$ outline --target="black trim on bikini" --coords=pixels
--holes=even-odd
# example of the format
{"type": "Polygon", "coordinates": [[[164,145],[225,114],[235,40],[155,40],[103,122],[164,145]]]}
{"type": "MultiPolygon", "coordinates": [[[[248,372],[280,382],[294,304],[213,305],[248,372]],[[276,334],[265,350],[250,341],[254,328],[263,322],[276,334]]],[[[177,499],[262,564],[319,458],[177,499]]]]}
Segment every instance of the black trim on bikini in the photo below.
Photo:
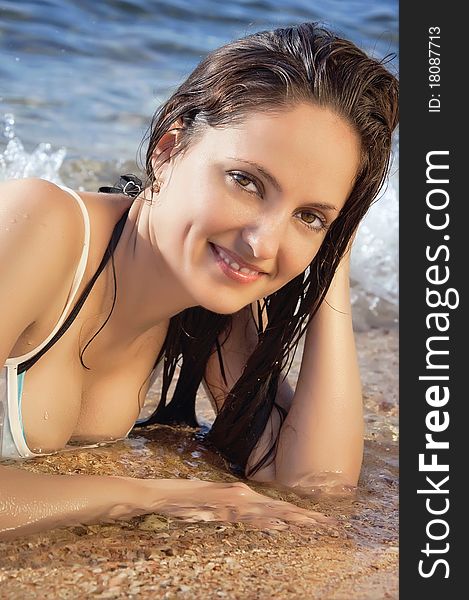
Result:
{"type": "Polygon", "coordinates": [[[115,226],[110,240],[98,269],[83,291],[79,299],[68,317],[54,336],[35,356],[18,365],[17,373],[20,374],[33,366],[60,338],[70,326],[78,314],[95,283],[98,277],[106,265],[115,249],[121,236],[130,207],[129,207],[119,220],[115,226]]]}

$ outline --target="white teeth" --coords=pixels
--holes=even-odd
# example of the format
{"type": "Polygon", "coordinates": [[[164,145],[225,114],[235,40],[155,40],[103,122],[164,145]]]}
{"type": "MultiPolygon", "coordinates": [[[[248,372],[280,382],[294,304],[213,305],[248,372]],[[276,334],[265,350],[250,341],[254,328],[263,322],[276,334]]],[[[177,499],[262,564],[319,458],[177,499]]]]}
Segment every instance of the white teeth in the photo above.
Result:
{"type": "Polygon", "coordinates": [[[227,264],[233,269],[245,274],[247,274],[254,275],[259,273],[256,271],[249,270],[249,269],[245,267],[240,267],[239,263],[233,262],[232,262],[226,254],[221,249],[217,247],[217,250],[220,256],[224,261],[227,264]]]}

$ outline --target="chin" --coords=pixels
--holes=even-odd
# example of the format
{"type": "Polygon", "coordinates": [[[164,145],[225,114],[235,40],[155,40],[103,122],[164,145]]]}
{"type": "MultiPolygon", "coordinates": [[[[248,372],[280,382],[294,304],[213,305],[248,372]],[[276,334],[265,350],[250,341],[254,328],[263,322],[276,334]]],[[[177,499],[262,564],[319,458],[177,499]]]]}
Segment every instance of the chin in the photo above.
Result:
{"type": "Polygon", "coordinates": [[[200,298],[199,306],[200,306],[212,312],[219,314],[228,315],[236,313],[249,303],[240,298],[236,299],[235,295],[232,291],[230,292],[214,294],[208,300],[206,296],[204,298],[200,298]]]}
{"type": "Polygon", "coordinates": [[[238,302],[236,305],[233,303],[228,304],[219,302],[210,302],[208,303],[204,303],[200,305],[204,308],[214,313],[226,315],[230,315],[239,312],[246,304],[241,305],[238,302]]]}

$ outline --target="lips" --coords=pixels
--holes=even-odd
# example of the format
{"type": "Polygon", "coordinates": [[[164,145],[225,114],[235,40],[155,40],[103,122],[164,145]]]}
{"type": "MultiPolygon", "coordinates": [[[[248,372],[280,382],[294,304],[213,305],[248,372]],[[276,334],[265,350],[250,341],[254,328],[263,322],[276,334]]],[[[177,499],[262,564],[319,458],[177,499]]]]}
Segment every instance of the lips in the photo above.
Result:
{"type": "MultiPolygon", "coordinates": [[[[230,279],[242,284],[246,284],[257,281],[266,274],[257,270],[252,273],[244,272],[236,269],[227,264],[226,260],[221,253],[219,248],[216,245],[209,243],[211,251],[216,262],[223,273],[230,279]]],[[[229,258],[227,260],[233,260],[229,258]]]]}
{"type": "Polygon", "coordinates": [[[230,261],[238,264],[240,268],[246,268],[257,273],[266,274],[265,272],[260,269],[256,266],[246,262],[238,255],[232,251],[225,248],[221,246],[215,244],[211,244],[217,251],[223,257],[223,253],[227,255],[230,261]]]}

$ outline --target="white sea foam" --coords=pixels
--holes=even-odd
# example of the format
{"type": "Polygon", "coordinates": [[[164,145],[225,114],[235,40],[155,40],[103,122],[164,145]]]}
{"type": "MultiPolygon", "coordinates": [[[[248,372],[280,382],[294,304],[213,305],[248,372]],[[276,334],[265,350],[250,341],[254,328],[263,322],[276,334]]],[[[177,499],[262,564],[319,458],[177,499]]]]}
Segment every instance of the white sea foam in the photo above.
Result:
{"type": "Polygon", "coordinates": [[[58,173],[66,155],[66,149],[62,147],[54,151],[50,143],[40,143],[32,152],[28,153],[25,149],[22,142],[15,134],[14,128],[15,122],[14,115],[10,113],[3,115],[2,124],[0,121],[0,142],[2,142],[0,148],[0,180],[33,177],[39,177],[57,183],[62,183],[58,173]],[[6,145],[3,149],[3,140],[5,140],[6,145]]]}
{"type": "Polygon", "coordinates": [[[398,304],[399,300],[398,277],[399,204],[399,181],[398,177],[399,143],[397,135],[393,147],[393,157],[387,182],[380,195],[371,207],[360,226],[353,246],[351,260],[352,298],[355,326],[365,328],[370,325],[395,325],[398,320],[398,304]]]}
{"type": "Polygon", "coordinates": [[[360,225],[352,251],[351,264],[351,277],[356,281],[368,292],[396,306],[398,302],[398,228],[399,216],[398,193],[398,142],[396,141],[393,160],[390,170],[390,176],[384,190],[372,206],[360,225]]]}

